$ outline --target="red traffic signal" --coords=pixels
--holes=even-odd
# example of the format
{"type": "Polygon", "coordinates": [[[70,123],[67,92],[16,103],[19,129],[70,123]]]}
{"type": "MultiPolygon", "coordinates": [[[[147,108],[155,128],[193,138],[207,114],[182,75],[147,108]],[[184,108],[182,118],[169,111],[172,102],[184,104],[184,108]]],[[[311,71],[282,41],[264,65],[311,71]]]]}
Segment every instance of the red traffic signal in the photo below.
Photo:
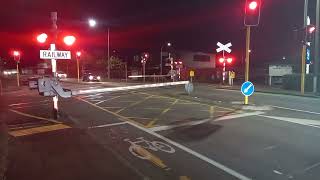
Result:
{"type": "Polygon", "coordinates": [[[21,55],[20,51],[14,50],[12,53],[13,56],[15,61],[19,62],[20,61],[20,57],[21,55]]]}
{"type": "Polygon", "coordinates": [[[67,46],[71,46],[75,43],[76,39],[74,36],[70,35],[69,36],[65,36],[63,40],[64,42],[67,46]]]}
{"type": "Polygon", "coordinates": [[[37,41],[40,43],[45,43],[48,37],[47,34],[43,33],[37,36],[37,41]]]}
{"type": "Polygon", "coordinates": [[[256,9],[258,5],[259,4],[255,1],[252,1],[251,3],[250,1],[248,5],[249,9],[253,10],[257,10],[256,9]]]}
{"type": "Polygon", "coordinates": [[[79,60],[81,56],[81,51],[77,51],[76,54],[76,58],[79,60]]]}
{"type": "Polygon", "coordinates": [[[227,63],[230,64],[234,61],[233,60],[232,58],[227,58],[227,63]]]}
{"type": "Polygon", "coordinates": [[[315,26],[311,25],[309,26],[308,27],[308,31],[310,34],[314,32],[316,30],[315,26]]]}
{"type": "Polygon", "coordinates": [[[258,26],[260,20],[260,16],[261,0],[246,0],[245,11],[245,15],[244,22],[245,26],[258,26]]]}
{"type": "Polygon", "coordinates": [[[225,59],[223,58],[219,58],[219,63],[222,63],[220,64],[224,63],[225,59]]]}

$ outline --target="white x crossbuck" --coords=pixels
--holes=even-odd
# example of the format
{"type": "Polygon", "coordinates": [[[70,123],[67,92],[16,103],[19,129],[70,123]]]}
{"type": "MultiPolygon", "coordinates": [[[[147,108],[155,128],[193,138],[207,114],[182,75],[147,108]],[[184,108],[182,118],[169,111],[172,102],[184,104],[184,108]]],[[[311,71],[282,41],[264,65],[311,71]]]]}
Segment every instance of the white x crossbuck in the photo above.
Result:
{"type": "Polygon", "coordinates": [[[219,48],[216,49],[217,52],[225,51],[229,53],[231,53],[232,50],[229,48],[233,45],[232,44],[230,41],[228,44],[224,45],[222,43],[218,42],[217,45],[219,48]]]}

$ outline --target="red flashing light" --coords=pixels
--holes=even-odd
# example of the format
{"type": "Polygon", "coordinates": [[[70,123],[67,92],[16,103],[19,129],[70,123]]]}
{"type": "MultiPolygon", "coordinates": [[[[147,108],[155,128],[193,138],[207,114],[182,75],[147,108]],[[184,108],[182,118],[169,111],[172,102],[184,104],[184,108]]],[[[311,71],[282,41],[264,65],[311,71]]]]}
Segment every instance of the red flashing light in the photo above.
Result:
{"type": "Polygon", "coordinates": [[[314,32],[316,28],[313,26],[311,26],[311,28],[310,26],[308,30],[310,34],[314,32]]]}
{"type": "Polygon", "coordinates": [[[13,51],[13,56],[20,56],[20,52],[18,51],[13,51]]]}
{"type": "Polygon", "coordinates": [[[233,60],[232,58],[227,58],[227,63],[231,64],[233,60]]]}
{"type": "Polygon", "coordinates": [[[182,62],[181,61],[178,62],[181,66],[182,62]]]}
{"type": "Polygon", "coordinates": [[[37,36],[37,41],[40,43],[45,43],[47,38],[48,38],[47,34],[43,33],[37,36]]]}
{"type": "Polygon", "coordinates": [[[66,45],[68,46],[72,46],[76,40],[77,39],[73,36],[65,36],[63,40],[66,45]]]}
{"type": "Polygon", "coordinates": [[[79,51],[77,51],[76,54],[77,57],[80,57],[81,56],[81,52],[79,51]]]}
{"type": "Polygon", "coordinates": [[[224,63],[225,59],[223,58],[219,58],[219,62],[222,63],[224,63]]]}
{"type": "Polygon", "coordinates": [[[256,10],[258,6],[258,3],[255,1],[253,1],[249,3],[249,9],[252,10],[256,10]]]}

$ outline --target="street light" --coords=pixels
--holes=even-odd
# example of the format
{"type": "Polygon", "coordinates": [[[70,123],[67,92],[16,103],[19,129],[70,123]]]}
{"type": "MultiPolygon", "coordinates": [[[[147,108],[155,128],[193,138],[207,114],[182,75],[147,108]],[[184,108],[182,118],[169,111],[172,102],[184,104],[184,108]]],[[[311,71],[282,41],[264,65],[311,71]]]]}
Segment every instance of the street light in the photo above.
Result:
{"type": "MultiPolygon", "coordinates": [[[[163,67],[163,62],[162,64],[163,60],[162,55],[162,51],[164,47],[164,45],[162,45],[160,51],[160,75],[164,74],[163,73],[163,69],[162,71],[163,67]]],[[[169,47],[173,46],[172,45],[172,43],[171,42],[167,42],[166,46],[169,47]]],[[[169,60],[170,58],[170,52],[169,54],[169,60]]]]}
{"type": "Polygon", "coordinates": [[[81,57],[81,51],[77,51],[76,54],[77,66],[77,70],[78,84],[80,81],[80,74],[79,65],[79,61],[81,57]]]}
{"type": "MultiPolygon", "coordinates": [[[[108,26],[107,31],[107,50],[108,48],[107,52],[108,50],[107,54],[108,58],[107,56],[108,60],[108,72],[107,76],[108,74],[108,79],[110,79],[110,65],[111,67],[110,60],[110,29],[108,26]]],[[[96,20],[92,19],[90,19],[89,18],[88,23],[91,28],[95,27],[97,23],[96,20]]]]}
{"type": "Polygon", "coordinates": [[[14,60],[16,61],[16,66],[17,76],[16,74],[17,80],[17,85],[19,88],[20,84],[20,82],[19,78],[20,80],[19,73],[19,66],[20,58],[21,54],[20,51],[14,50],[13,53],[14,60]]]}
{"type": "Polygon", "coordinates": [[[89,18],[88,23],[90,27],[95,27],[97,23],[96,22],[94,19],[90,19],[89,18]]]}

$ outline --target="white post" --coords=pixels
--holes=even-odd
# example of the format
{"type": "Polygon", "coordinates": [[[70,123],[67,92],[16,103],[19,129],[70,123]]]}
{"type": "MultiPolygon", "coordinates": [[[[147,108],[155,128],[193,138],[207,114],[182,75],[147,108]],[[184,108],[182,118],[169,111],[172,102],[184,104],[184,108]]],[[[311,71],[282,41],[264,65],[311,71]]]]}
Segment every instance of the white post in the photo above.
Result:
{"type": "MultiPolygon", "coordinates": [[[[53,97],[53,109],[54,119],[57,119],[58,117],[58,97],[57,95],[53,97]]],[[[51,59],[51,63],[53,76],[54,77],[56,78],[57,76],[56,70],[57,71],[56,59],[51,59]]],[[[55,51],[56,49],[55,44],[50,44],[50,49],[51,51],[55,51]]]]}

